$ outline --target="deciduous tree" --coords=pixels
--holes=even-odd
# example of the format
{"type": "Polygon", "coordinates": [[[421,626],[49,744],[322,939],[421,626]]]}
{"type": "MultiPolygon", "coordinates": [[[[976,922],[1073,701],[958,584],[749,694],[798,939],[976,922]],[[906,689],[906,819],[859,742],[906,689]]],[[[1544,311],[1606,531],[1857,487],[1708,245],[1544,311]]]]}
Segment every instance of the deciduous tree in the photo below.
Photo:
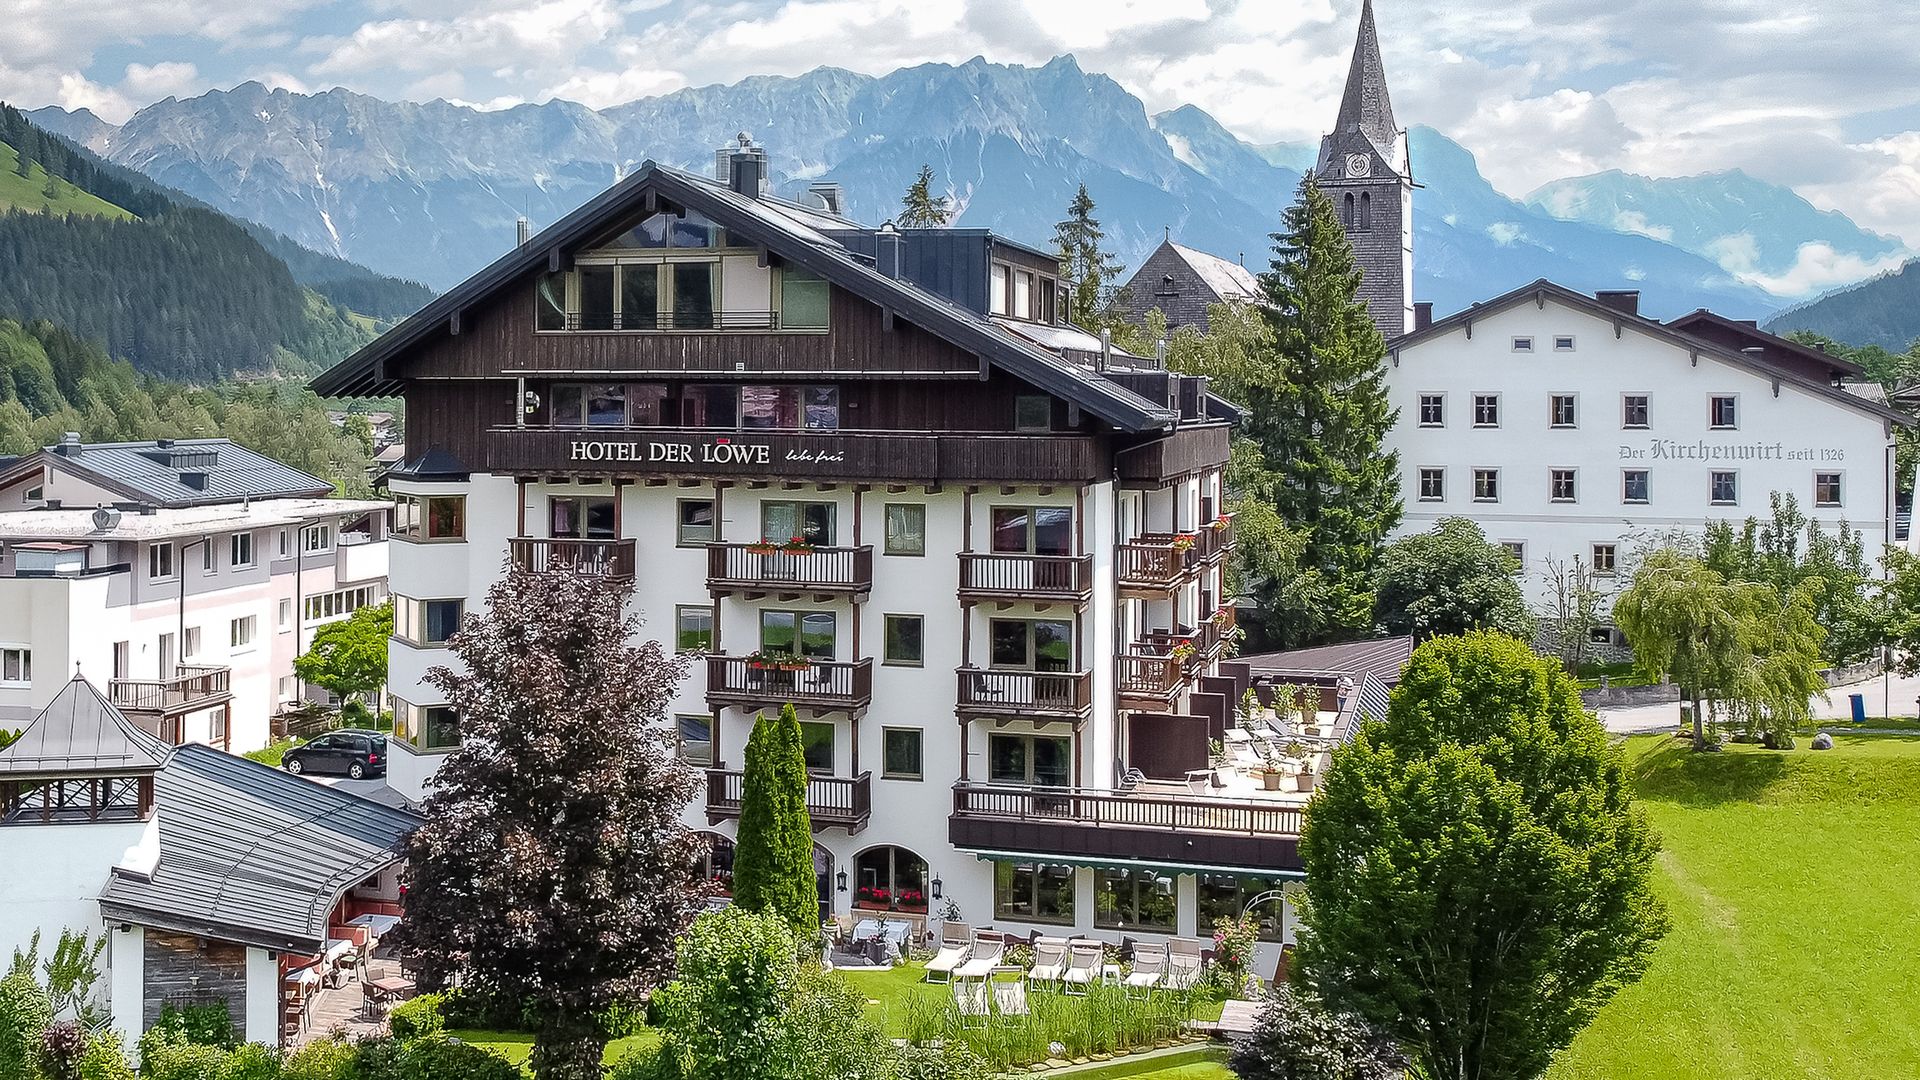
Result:
{"type": "Polygon", "coordinates": [[[745,750],[742,784],[742,803],[733,864],[733,904],[749,911],[769,911],[783,919],[796,938],[810,942],[819,930],[818,886],[812,858],[813,840],[806,798],[808,778],[801,735],[794,707],[789,703],[774,717],[758,716],[745,750]]]}
{"type": "Polygon", "coordinates": [[[375,693],[386,683],[388,675],[388,644],[394,629],[393,605],[389,602],[357,608],[346,620],[329,623],[316,630],[307,652],[294,659],[294,671],[301,680],[321,686],[342,698],[359,699],[375,693]]]}
{"type": "Polygon", "coordinates": [[[408,906],[396,940],[416,961],[427,988],[443,987],[458,972],[469,991],[519,1005],[537,1021],[530,1066],[538,1080],[599,1080],[607,1035],[597,1018],[612,1003],[636,1001],[672,971],[674,940],[705,899],[697,868],[700,843],[680,821],[695,788],[693,772],[673,753],[668,707],[687,667],[655,641],[635,645],[639,621],[623,611],[628,589],[605,576],[574,568],[534,572],[511,568],[489,592],[486,612],[469,620],[452,647],[462,669],[435,667],[426,677],[460,718],[462,744],[443,761],[425,804],[426,821],[408,844],[408,906]]]}
{"type": "Polygon", "coordinates": [[[1770,516],[1765,522],[1750,517],[1737,529],[1729,522],[1712,522],[1704,533],[1702,562],[1729,580],[1759,582],[1771,587],[1785,600],[1809,582],[1817,622],[1827,630],[1822,656],[1833,665],[1852,664],[1874,654],[1884,640],[1885,618],[1860,533],[1841,520],[1832,532],[1802,512],[1793,494],[1774,492],[1769,495],[1770,516]]]}
{"type": "Polygon", "coordinates": [[[1658,843],[1632,799],[1623,760],[1559,666],[1503,634],[1435,638],[1417,648],[1381,722],[1367,724],[1335,757],[1306,813],[1300,849],[1307,880],[1299,958],[1303,978],[1331,1008],[1361,1014],[1406,1047],[1417,1075],[1437,1080],[1532,1080],[1618,989],[1639,977],[1667,923],[1649,884],[1658,843]]]}
{"type": "Polygon", "coordinates": [[[1465,518],[1452,517],[1441,520],[1432,531],[1404,537],[1385,547],[1375,605],[1375,622],[1392,634],[1411,634],[1421,640],[1440,634],[1457,634],[1478,629],[1495,630],[1530,641],[1534,635],[1535,625],[1517,580],[1520,565],[1507,548],[1488,541],[1478,525],[1465,518]]]}

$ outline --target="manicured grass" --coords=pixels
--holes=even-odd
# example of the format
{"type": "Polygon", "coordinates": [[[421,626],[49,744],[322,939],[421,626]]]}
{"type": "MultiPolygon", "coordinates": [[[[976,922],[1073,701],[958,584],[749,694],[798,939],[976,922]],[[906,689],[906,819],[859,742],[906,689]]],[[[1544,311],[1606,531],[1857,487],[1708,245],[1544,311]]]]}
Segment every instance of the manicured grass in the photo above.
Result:
{"type": "Polygon", "coordinates": [[[23,178],[17,171],[18,155],[12,146],[0,142],[0,211],[16,209],[31,212],[49,211],[63,215],[69,213],[130,220],[134,216],[122,208],[98,198],[60,179],[55,180],[55,193],[50,199],[45,192],[47,178],[43,168],[37,164],[30,166],[29,175],[23,178]]]}
{"type": "Polygon", "coordinates": [[[286,751],[301,744],[304,741],[296,738],[288,738],[274,741],[260,749],[246,752],[243,757],[278,768],[282,766],[286,751]]]}
{"type": "MultiPolygon", "coordinates": [[[[516,1065],[524,1065],[531,1051],[534,1039],[533,1034],[523,1033],[471,1030],[451,1030],[448,1035],[459,1040],[488,1050],[516,1065]]],[[[656,1031],[644,1030],[639,1034],[610,1042],[603,1057],[603,1064],[611,1065],[631,1051],[658,1044],[661,1037],[656,1031]]]]}
{"type": "Polygon", "coordinates": [[[1920,720],[1910,717],[1899,717],[1893,718],[1869,716],[1863,724],[1856,725],[1849,719],[1832,719],[1818,720],[1802,727],[1801,732],[1809,735],[1825,730],[1838,734],[1856,728],[1880,731],[1920,732],[1920,720]]]}
{"type": "MultiPolygon", "coordinates": [[[[917,1000],[930,1005],[950,999],[952,992],[949,984],[924,982],[925,965],[919,961],[884,970],[847,969],[838,972],[867,997],[866,1014],[890,1037],[900,1038],[908,1036],[908,1020],[912,1002],[917,1000]]],[[[1194,1003],[1194,1020],[1217,1021],[1223,1008],[1223,1001],[1199,996],[1194,1003]]]]}
{"type": "Polygon", "coordinates": [[[1225,1047],[1209,1046],[1143,1060],[1118,1060],[1104,1067],[1070,1073],[1071,1080],[1230,1080],[1234,1075],[1225,1064],[1227,1053],[1225,1047]]]}
{"type": "Polygon", "coordinates": [[[1657,887],[1674,923],[1642,980],[1619,994],[1550,1069],[1547,1080],[1609,1080],[1661,1076],[1708,1080],[1920,1076],[1920,903],[1920,739],[1837,734],[1834,750],[1777,752],[1737,745],[1717,754],[1693,754],[1684,742],[1663,736],[1635,738],[1626,745],[1643,804],[1664,841],[1657,887]]]}

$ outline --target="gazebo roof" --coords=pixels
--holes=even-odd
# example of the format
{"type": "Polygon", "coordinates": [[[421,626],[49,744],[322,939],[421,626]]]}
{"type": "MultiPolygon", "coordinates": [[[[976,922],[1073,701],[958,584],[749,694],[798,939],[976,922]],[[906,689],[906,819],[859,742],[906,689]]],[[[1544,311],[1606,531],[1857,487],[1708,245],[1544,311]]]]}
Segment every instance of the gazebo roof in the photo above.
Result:
{"type": "Polygon", "coordinates": [[[130,721],[89,682],[77,673],[28,726],[20,738],[0,751],[0,777],[118,775],[156,772],[167,762],[172,748],[130,721]]]}

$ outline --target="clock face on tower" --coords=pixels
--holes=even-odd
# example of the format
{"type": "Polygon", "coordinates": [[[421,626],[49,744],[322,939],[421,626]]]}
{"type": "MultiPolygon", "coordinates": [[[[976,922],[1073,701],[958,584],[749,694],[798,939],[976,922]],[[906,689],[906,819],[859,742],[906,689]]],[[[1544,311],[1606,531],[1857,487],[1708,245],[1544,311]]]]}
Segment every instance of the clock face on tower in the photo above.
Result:
{"type": "Polygon", "coordinates": [[[1348,155],[1346,159],[1346,176],[1353,178],[1361,178],[1368,177],[1371,172],[1371,155],[1364,153],[1354,153],[1348,155]]]}

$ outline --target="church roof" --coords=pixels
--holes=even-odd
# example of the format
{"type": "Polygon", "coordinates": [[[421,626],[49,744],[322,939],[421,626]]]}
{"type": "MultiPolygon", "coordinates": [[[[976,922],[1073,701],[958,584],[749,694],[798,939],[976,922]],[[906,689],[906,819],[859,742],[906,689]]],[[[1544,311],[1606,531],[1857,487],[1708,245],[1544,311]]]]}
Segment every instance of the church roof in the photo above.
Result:
{"type": "Polygon", "coordinates": [[[1255,301],[1263,298],[1263,291],[1255,274],[1242,264],[1218,256],[1168,241],[1170,248],[1197,274],[1213,293],[1223,301],[1230,300],[1255,301]]]}
{"type": "Polygon", "coordinates": [[[1317,171],[1324,176],[1338,177],[1343,174],[1345,154],[1371,148],[1379,159],[1398,173],[1407,173],[1408,165],[1403,153],[1399,127],[1394,116],[1381,55],[1371,0],[1363,0],[1359,30],[1339,111],[1333,129],[1324,137],[1317,171]]]}
{"type": "Polygon", "coordinates": [[[155,736],[134,725],[89,682],[77,674],[32,721],[20,738],[0,751],[0,776],[24,776],[101,775],[155,772],[167,762],[171,749],[155,736]]]}

